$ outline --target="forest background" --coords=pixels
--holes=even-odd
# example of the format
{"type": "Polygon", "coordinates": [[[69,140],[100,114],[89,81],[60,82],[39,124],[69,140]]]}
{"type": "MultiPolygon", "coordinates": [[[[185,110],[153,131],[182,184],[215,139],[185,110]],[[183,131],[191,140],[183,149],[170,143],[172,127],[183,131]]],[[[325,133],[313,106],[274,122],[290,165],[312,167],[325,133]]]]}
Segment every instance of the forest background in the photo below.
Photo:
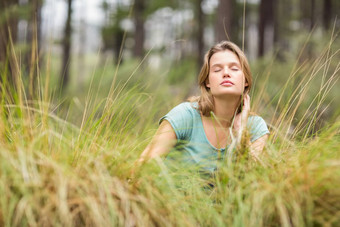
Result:
{"type": "Polygon", "coordinates": [[[69,225],[105,225],[114,223],[120,225],[167,225],[221,225],[235,223],[242,225],[265,225],[279,223],[283,225],[330,225],[338,223],[340,191],[335,189],[339,183],[339,125],[340,117],[339,67],[340,57],[339,24],[340,1],[334,0],[96,0],[2,0],[0,4],[0,39],[1,111],[2,121],[0,125],[1,145],[1,193],[0,224],[13,225],[42,225],[59,223],[69,225]],[[272,132],[266,151],[270,156],[265,166],[281,165],[276,175],[268,177],[270,188],[259,182],[273,172],[264,169],[256,170],[247,177],[222,171],[222,178],[217,181],[224,185],[226,178],[229,186],[209,194],[196,185],[205,181],[192,175],[181,174],[197,180],[180,186],[174,180],[178,175],[169,175],[158,182],[159,171],[164,174],[164,166],[159,162],[152,170],[146,169],[134,180],[127,182],[133,163],[151,138],[157,127],[157,120],[173,107],[198,92],[196,81],[206,50],[220,40],[232,40],[244,50],[250,62],[254,80],[254,86],[251,93],[253,111],[264,117],[272,132]],[[267,197],[257,191],[249,191],[251,181],[265,187],[261,192],[269,192],[267,197]],[[281,180],[293,172],[293,177],[283,183],[274,179],[281,180]],[[294,160],[288,164],[281,161],[288,157],[294,160]],[[237,182],[241,188],[234,188],[230,182],[237,182]],[[205,207],[206,213],[200,216],[200,208],[205,207]],[[256,202],[247,199],[266,198],[256,202]],[[270,199],[273,192],[280,193],[270,199]],[[183,213],[176,213],[179,206],[183,213]],[[95,187],[98,180],[101,187],[95,187]],[[326,182],[322,188],[319,182],[326,182]]]}
{"type": "MultiPolygon", "coordinates": [[[[227,0],[223,1],[211,0],[164,1],[140,0],[135,2],[127,0],[98,1],[56,0],[5,0],[1,5],[1,30],[0,61],[4,64],[9,54],[6,49],[11,39],[20,62],[22,75],[27,86],[29,97],[33,97],[38,78],[46,68],[46,56],[50,57],[51,90],[68,98],[76,98],[82,100],[93,75],[95,84],[101,74],[107,83],[101,85],[100,91],[108,90],[115,74],[122,80],[128,78],[130,73],[143,61],[130,84],[139,83],[149,75],[150,80],[164,81],[172,97],[177,96],[181,99],[197,93],[196,78],[202,64],[204,52],[216,42],[227,39],[233,41],[244,50],[251,63],[255,80],[261,80],[274,62],[285,68],[271,73],[269,81],[269,99],[273,98],[272,94],[283,85],[295,62],[301,63],[317,57],[324,46],[336,36],[339,29],[339,24],[336,19],[340,3],[333,0],[294,0],[282,1],[278,0],[246,1],[227,0]],[[38,56],[36,60],[31,59],[38,56]]],[[[338,102],[336,97],[320,119],[330,119],[337,111],[338,102]]],[[[18,75],[13,74],[8,79],[14,81],[18,75]]],[[[338,38],[333,45],[338,46],[338,38]]]]}

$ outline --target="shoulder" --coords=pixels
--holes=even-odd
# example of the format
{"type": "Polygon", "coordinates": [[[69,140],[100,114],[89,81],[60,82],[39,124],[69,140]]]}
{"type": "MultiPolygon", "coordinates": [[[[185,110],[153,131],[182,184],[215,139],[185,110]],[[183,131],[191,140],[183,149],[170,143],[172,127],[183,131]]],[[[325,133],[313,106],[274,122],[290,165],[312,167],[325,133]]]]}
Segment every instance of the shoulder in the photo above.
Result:
{"type": "Polygon", "coordinates": [[[194,117],[200,114],[196,107],[197,105],[197,103],[185,102],[182,103],[176,106],[172,109],[171,109],[167,115],[173,116],[175,115],[183,117],[194,117]]]}
{"type": "Polygon", "coordinates": [[[248,118],[247,125],[258,124],[266,124],[265,120],[260,116],[256,115],[250,115],[248,118]]]}
{"type": "Polygon", "coordinates": [[[252,115],[248,117],[247,128],[249,129],[251,136],[251,142],[253,142],[257,139],[261,137],[266,134],[269,134],[269,131],[266,123],[264,119],[261,117],[257,115],[252,115]]]}
{"type": "Polygon", "coordinates": [[[183,102],[172,109],[164,116],[160,119],[159,123],[160,123],[164,120],[167,120],[171,125],[175,132],[178,139],[183,139],[188,137],[191,133],[191,131],[197,120],[200,117],[199,112],[195,107],[195,103],[189,102],[183,102]]]}
{"type": "Polygon", "coordinates": [[[187,111],[190,112],[197,112],[198,103],[196,102],[184,102],[174,107],[173,110],[187,111]]]}

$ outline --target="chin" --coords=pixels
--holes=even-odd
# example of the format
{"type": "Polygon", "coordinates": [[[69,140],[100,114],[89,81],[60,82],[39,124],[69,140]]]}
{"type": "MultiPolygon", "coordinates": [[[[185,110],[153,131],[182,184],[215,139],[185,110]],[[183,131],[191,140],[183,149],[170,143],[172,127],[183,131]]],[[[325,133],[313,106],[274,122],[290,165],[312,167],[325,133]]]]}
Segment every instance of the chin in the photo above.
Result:
{"type": "Polygon", "coordinates": [[[243,93],[241,92],[222,92],[218,93],[212,95],[215,97],[218,98],[229,97],[227,98],[234,97],[241,97],[243,93]]]}

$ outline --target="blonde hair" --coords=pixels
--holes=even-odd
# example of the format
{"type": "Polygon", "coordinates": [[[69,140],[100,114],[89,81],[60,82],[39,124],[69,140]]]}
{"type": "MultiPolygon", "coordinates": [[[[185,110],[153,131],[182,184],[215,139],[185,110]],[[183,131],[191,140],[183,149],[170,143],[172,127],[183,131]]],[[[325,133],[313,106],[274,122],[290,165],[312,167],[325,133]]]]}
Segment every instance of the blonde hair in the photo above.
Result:
{"type": "MultiPolygon", "coordinates": [[[[198,83],[200,88],[201,94],[200,96],[191,98],[188,100],[192,102],[194,101],[198,102],[198,108],[204,116],[210,116],[210,112],[214,110],[214,104],[213,97],[211,93],[209,88],[206,86],[206,82],[209,76],[210,67],[209,63],[211,58],[213,54],[224,51],[229,50],[233,52],[238,58],[240,62],[243,73],[245,77],[246,83],[249,84],[245,87],[244,94],[248,93],[251,88],[252,84],[252,76],[247,58],[241,49],[235,44],[229,41],[223,41],[213,46],[206,54],[205,53],[204,62],[198,77],[198,83]]],[[[242,111],[241,110],[242,101],[237,111],[238,112],[242,111]]]]}

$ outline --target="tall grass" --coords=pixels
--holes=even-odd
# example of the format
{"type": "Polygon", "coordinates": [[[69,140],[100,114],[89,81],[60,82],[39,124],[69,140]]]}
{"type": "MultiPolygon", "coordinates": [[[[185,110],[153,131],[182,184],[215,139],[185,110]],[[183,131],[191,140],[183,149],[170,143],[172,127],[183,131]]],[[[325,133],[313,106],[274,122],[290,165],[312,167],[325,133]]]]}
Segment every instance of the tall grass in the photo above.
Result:
{"type": "MultiPolygon", "coordinates": [[[[137,169],[133,164],[152,136],[156,127],[155,120],[179,100],[173,99],[164,104],[168,88],[164,84],[158,86],[147,77],[138,84],[127,81],[119,82],[119,70],[115,75],[115,83],[103,99],[100,91],[103,83],[96,84],[95,74],[84,100],[76,101],[82,114],[76,114],[71,104],[56,103],[46,90],[48,85],[41,82],[39,86],[41,95],[34,101],[26,99],[24,83],[11,90],[2,83],[0,117],[0,224],[4,226],[196,226],[312,226],[317,225],[328,226],[340,224],[340,120],[337,116],[333,122],[317,130],[313,129],[323,112],[320,108],[339,76],[339,49],[332,53],[329,45],[314,61],[297,64],[288,75],[287,82],[274,98],[275,106],[267,92],[268,80],[263,80],[255,86],[254,105],[266,118],[271,127],[271,137],[261,157],[261,162],[255,162],[246,155],[240,157],[231,165],[221,162],[215,176],[203,177],[194,169],[190,169],[178,163],[166,163],[161,159],[157,159],[137,169]],[[315,86],[315,79],[322,78],[317,91],[311,98],[311,87],[315,86]],[[297,121],[297,110],[306,104],[305,112],[297,121]],[[130,173],[133,168],[136,174],[132,179],[130,173]],[[153,92],[144,92],[151,86],[153,92]],[[64,104],[64,111],[59,111],[64,104]]],[[[2,71],[2,78],[8,77],[9,71],[2,71]]],[[[140,69],[136,66],[139,74],[150,74],[140,69]]],[[[270,68],[268,75],[274,75],[270,68]]]]}

